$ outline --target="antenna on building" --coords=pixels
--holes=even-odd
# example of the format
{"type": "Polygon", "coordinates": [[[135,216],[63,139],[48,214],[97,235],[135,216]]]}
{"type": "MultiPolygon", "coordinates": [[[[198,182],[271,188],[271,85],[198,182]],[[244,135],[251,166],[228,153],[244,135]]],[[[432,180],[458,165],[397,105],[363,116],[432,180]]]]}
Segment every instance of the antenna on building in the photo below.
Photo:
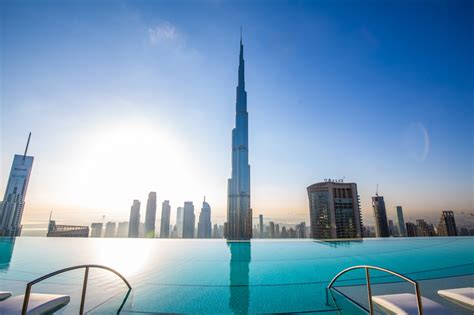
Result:
{"type": "Polygon", "coordinates": [[[378,196],[378,185],[377,183],[376,190],[376,196],[378,196]]]}
{"type": "Polygon", "coordinates": [[[206,202],[206,196],[204,194],[204,202],[206,202]]]}
{"type": "Polygon", "coordinates": [[[50,222],[52,218],[52,210],[50,211],[49,222],[50,222]]]}
{"type": "Polygon", "coordinates": [[[31,132],[29,132],[29,134],[25,150],[23,158],[23,162],[25,160],[28,149],[31,136],[31,132]]]}

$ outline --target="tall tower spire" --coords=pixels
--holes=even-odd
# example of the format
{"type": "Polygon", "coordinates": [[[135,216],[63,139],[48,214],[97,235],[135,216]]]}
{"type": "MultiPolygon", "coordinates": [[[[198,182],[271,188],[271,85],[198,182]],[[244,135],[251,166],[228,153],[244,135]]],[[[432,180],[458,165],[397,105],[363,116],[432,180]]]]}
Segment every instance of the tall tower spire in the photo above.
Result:
{"type": "Polygon", "coordinates": [[[227,221],[225,225],[225,238],[232,240],[249,240],[252,236],[252,211],[250,207],[250,168],[248,154],[248,123],[247,100],[247,94],[245,90],[245,85],[244,70],[245,66],[243,54],[243,49],[242,34],[241,32],[238,74],[238,84],[236,90],[236,109],[235,126],[232,131],[232,168],[231,177],[228,181],[228,202],[227,221]]]}
{"type": "Polygon", "coordinates": [[[29,134],[27,142],[24,153],[23,157],[23,161],[25,160],[27,153],[30,141],[31,136],[31,132],[29,132],[29,134]]]}
{"type": "MultiPolygon", "coordinates": [[[[238,90],[239,88],[243,91],[245,91],[245,77],[244,73],[245,65],[243,54],[243,49],[242,34],[241,32],[240,45],[239,63],[238,78],[238,90]]],[[[239,96],[239,90],[237,93],[237,96],[239,96]]]]}

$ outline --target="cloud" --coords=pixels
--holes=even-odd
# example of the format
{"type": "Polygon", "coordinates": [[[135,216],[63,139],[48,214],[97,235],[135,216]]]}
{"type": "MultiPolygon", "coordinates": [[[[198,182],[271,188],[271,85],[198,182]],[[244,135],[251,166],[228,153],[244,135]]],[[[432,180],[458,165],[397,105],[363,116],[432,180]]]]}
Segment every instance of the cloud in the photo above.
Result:
{"type": "Polygon", "coordinates": [[[176,27],[169,22],[164,22],[157,25],[148,29],[149,40],[152,45],[155,45],[161,42],[168,41],[172,41],[176,39],[178,35],[178,33],[176,27]]]}

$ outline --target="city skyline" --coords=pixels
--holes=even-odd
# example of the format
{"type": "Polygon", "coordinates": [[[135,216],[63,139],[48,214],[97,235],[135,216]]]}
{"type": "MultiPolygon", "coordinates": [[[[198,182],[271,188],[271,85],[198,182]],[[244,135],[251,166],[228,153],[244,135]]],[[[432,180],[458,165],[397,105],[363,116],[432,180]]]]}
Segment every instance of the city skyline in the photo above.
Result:
{"type": "MultiPolygon", "coordinates": [[[[6,30],[2,46],[5,82],[2,98],[1,165],[0,191],[5,191],[13,154],[21,153],[25,135],[31,129],[36,137],[29,150],[35,158],[24,214],[24,223],[46,222],[51,209],[58,219],[79,223],[97,221],[104,215],[111,220],[127,220],[130,201],[134,199],[145,201],[147,192],[156,190],[159,200],[168,199],[172,205],[180,205],[187,200],[199,200],[204,193],[213,202],[212,222],[225,222],[227,180],[229,165],[229,129],[232,125],[235,77],[235,61],[239,27],[243,23],[250,66],[247,73],[248,84],[251,88],[252,113],[249,149],[252,154],[252,203],[255,217],[261,213],[267,218],[309,222],[305,187],[326,177],[346,178],[358,185],[364,224],[372,224],[370,199],[378,182],[385,199],[388,218],[394,218],[394,207],[402,204],[406,222],[430,215],[434,224],[441,210],[451,209],[457,212],[472,212],[473,196],[472,167],[472,79],[466,71],[473,45],[468,39],[471,34],[447,16],[429,24],[435,30],[448,28],[437,37],[422,34],[423,27],[413,15],[395,10],[393,18],[404,16],[407,24],[396,30],[385,21],[361,18],[381,7],[360,7],[352,20],[345,22],[351,31],[343,33],[338,26],[349,9],[336,6],[306,13],[293,8],[288,12],[305,20],[317,16],[313,24],[296,23],[295,28],[310,39],[294,38],[263,17],[260,25],[250,19],[263,13],[254,8],[218,30],[195,31],[192,26],[199,23],[210,26],[198,9],[196,17],[187,22],[167,11],[159,16],[159,3],[150,7],[129,3],[124,8],[95,7],[97,14],[109,9],[126,18],[119,22],[105,14],[103,33],[76,38],[71,47],[55,40],[48,17],[64,22],[65,28],[58,31],[58,41],[84,30],[85,24],[67,22],[72,7],[62,7],[52,13],[46,5],[39,8],[32,4],[14,8],[4,3],[6,30]],[[85,60],[75,54],[73,47],[87,47],[103,36],[109,36],[104,48],[96,46],[88,58],[97,70],[97,78],[93,78],[85,60]],[[411,34],[419,43],[397,35],[417,27],[422,30],[411,34]],[[28,51],[37,46],[38,58],[28,61],[22,51],[28,51]],[[36,14],[25,26],[19,25],[19,16],[29,15],[36,14]],[[126,32],[131,40],[119,39],[113,27],[126,32]],[[45,69],[66,68],[49,73],[47,80],[41,79],[45,69]],[[435,53],[447,45],[452,48],[441,57],[435,53]],[[136,82],[116,77],[129,72],[136,82]],[[342,52],[347,44],[353,51],[351,58],[342,52]],[[402,48],[385,57],[391,47],[399,44],[402,48]],[[348,139],[352,142],[339,150],[339,142],[348,139]],[[419,55],[408,55],[415,48],[421,49],[419,55]],[[339,115],[341,109],[348,113],[349,118],[339,115]],[[376,93],[366,93],[373,84],[376,93]],[[116,169],[123,180],[117,181],[116,169]],[[315,57],[303,54],[306,49],[315,57]],[[335,156],[344,151],[348,156],[335,156]],[[223,40],[212,41],[216,35],[223,40]],[[383,39],[389,33],[391,41],[383,39]],[[85,79],[92,80],[81,87],[85,79]],[[53,58],[60,53],[63,59],[53,58]]],[[[466,24],[462,10],[453,4],[447,7],[466,24]]],[[[444,8],[435,6],[420,14],[426,18],[444,8]]],[[[217,5],[210,9],[229,15],[230,8],[217,5]]],[[[287,21],[281,10],[272,7],[272,13],[287,21]]],[[[86,8],[76,3],[77,15],[86,14],[86,8]]],[[[92,26],[100,22],[99,16],[91,15],[92,26]]]]}

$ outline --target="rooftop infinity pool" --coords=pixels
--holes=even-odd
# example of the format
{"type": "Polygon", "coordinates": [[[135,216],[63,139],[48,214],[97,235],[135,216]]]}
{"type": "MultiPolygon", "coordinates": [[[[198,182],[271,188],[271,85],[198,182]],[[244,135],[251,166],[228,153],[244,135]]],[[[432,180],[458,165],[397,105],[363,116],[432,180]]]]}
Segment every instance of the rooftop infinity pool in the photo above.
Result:
{"type": "MultiPolygon", "coordinates": [[[[356,241],[325,242],[312,240],[253,240],[249,242],[227,242],[223,240],[134,239],[50,238],[19,237],[15,239],[0,238],[0,290],[8,290],[23,295],[27,282],[58,269],[81,264],[100,264],[114,268],[128,279],[133,288],[128,297],[126,285],[113,274],[102,270],[91,269],[87,291],[86,309],[88,313],[116,313],[126,297],[122,310],[122,314],[173,313],[281,313],[290,312],[335,314],[346,313],[356,313],[359,309],[344,310],[344,306],[326,302],[326,287],[333,277],[344,268],[356,265],[373,265],[393,270],[420,282],[422,295],[446,305],[460,313],[467,312],[438,297],[436,291],[440,289],[474,285],[474,237],[450,237],[367,239],[356,241]]],[[[78,313],[84,269],[58,275],[33,286],[33,292],[39,292],[71,295],[71,302],[61,312],[65,314],[78,313]]],[[[349,295],[363,306],[367,299],[363,271],[352,271],[338,281],[338,285],[349,295]]],[[[373,272],[374,294],[381,292],[413,292],[412,287],[385,274],[373,272]]]]}

